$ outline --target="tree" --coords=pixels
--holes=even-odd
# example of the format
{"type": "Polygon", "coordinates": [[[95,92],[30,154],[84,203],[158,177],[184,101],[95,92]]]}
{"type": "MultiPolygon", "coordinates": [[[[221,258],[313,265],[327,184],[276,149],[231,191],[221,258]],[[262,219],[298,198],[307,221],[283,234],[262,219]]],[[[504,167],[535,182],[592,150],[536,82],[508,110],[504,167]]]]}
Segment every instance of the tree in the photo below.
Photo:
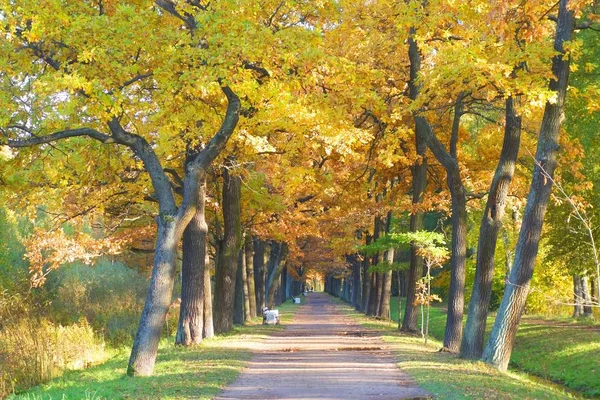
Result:
{"type": "Polygon", "coordinates": [[[570,56],[566,54],[565,43],[571,40],[575,25],[574,11],[569,9],[569,0],[561,0],[559,4],[554,48],[557,53],[552,60],[552,70],[555,77],[550,82],[550,89],[556,92],[556,102],[547,102],[545,108],[540,132],[532,181],[515,253],[515,258],[499,310],[488,342],[484,351],[482,359],[503,371],[507,369],[517,330],[525,304],[537,254],[542,226],[547,204],[552,188],[552,182],[548,177],[552,178],[557,164],[556,159],[560,129],[564,116],[564,108],[569,75],[570,56]]]}
{"type": "Polygon", "coordinates": [[[505,131],[501,155],[489,191],[484,213],[480,224],[477,255],[476,274],[469,306],[468,315],[461,347],[461,357],[475,359],[480,357],[483,350],[483,346],[488,309],[491,297],[492,281],[494,274],[494,257],[498,235],[501,228],[509,185],[514,174],[517,155],[519,150],[521,129],[521,118],[516,111],[513,98],[509,97],[506,101],[505,122],[505,131]]]}
{"type": "Polygon", "coordinates": [[[234,175],[233,169],[235,165],[234,160],[229,158],[223,171],[222,208],[224,224],[224,236],[219,248],[218,262],[216,266],[215,281],[214,310],[214,326],[216,334],[230,331],[233,325],[234,305],[236,278],[238,267],[238,259],[242,244],[240,199],[241,193],[241,179],[238,175],[234,175]]]}

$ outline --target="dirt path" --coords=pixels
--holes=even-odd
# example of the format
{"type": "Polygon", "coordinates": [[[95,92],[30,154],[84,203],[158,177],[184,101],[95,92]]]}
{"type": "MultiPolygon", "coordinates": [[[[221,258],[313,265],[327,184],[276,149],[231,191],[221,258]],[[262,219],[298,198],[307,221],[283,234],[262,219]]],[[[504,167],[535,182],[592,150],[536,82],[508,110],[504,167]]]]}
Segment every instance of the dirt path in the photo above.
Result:
{"type": "Polygon", "coordinates": [[[311,293],[284,331],[277,332],[261,345],[262,350],[255,353],[249,365],[234,383],[225,389],[216,399],[417,399],[428,398],[428,393],[416,386],[409,376],[398,369],[393,356],[376,333],[367,331],[340,310],[327,294],[311,293]]]}

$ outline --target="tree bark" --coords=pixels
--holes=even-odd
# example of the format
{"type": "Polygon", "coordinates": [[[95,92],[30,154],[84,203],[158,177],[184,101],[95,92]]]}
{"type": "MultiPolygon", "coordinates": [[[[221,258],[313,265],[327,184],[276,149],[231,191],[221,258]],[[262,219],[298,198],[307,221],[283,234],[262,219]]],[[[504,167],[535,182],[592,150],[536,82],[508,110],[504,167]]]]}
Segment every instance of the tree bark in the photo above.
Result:
{"type": "Polygon", "coordinates": [[[485,210],[480,225],[476,269],[472,294],[469,305],[468,315],[461,347],[461,357],[471,359],[478,359],[482,356],[487,316],[491,296],[494,273],[494,257],[499,232],[501,228],[509,186],[514,175],[516,161],[520,146],[521,118],[515,110],[513,97],[509,97],[506,101],[506,118],[503,145],[499,161],[490,188],[485,210]]]}
{"type": "Polygon", "coordinates": [[[560,127],[564,118],[564,108],[569,76],[570,55],[565,54],[564,43],[571,40],[574,27],[574,12],[568,9],[568,0],[560,0],[554,46],[557,54],[552,61],[552,70],[555,78],[551,79],[549,88],[557,94],[555,101],[546,103],[540,131],[531,186],[522,220],[522,224],[515,252],[515,259],[496,319],[482,358],[486,362],[501,370],[506,370],[509,362],[517,330],[526,301],[538,251],[544,216],[551,191],[554,173],[557,163],[556,157],[559,146],[560,127]]]}
{"type": "Polygon", "coordinates": [[[206,182],[204,176],[199,186],[199,195],[196,213],[186,228],[183,235],[183,249],[180,315],[175,344],[188,346],[201,343],[203,336],[204,312],[204,274],[206,254],[206,239],[208,228],[205,218],[205,202],[206,182]]]}
{"type": "Polygon", "coordinates": [[[257,315],[262,316],[265,305],[265,242],[255,237],[253,238],[254,250],[254,263],[256,294],[256,299],[257,315]]]}
{"type": "Polygon", "coordinates": [[[238,257],[242,242],[240,207],[241,187],[241,180],[239,176],[232,176],[229,170],[234,164],[233,159],[227,158],[227,164],[223,169],[223,183],[222,204],[224,223],[224,233],[222,258],[219,262],[215,277],[214,329],[216,333],[222,333],[230,331],[233,326],[233,320],[236,276],[237,275],[238,257]]]}
{"type": "Polygon", "coordinates": [[[252,318],[250,306],[250,302],[249,287],[247,265],[247,261],[245,249],[245,246],[242,245],[241,254],[240,253],[242,272],[242,278],[241,276],[243,294],[244,310],[244,320],[247,321],[252,318]]]}
{"type": "MultiPolygon", "coordinates": [[[[378,295],[378,282],[379,275],[372,271],[370,281],[371,285],[370,290],[370,294],[368,310],[367,315],[372,316],[377,316],[378,300],[379,300],[378,295]]],[[[373,265],[377,265],[377,258],[373,256],[373,265]]]]}
{"type": "Polygon", "coordinates": [[[361,276],[361,264],[357,258],[356,254],[352,256],[353,277],[352,290],[352,304],[357,311],[361,311],[361,307],[362,303],[361,294],[362,283],[361,276]]]}
{"type": "MultiPolygon", "coordinates": [[[[379,313],[379,317],[385,319],[390,319],[390,306],[392,283],[392,270],[383,273],[382,295],[380,309],[379,313]]],[[[395,251],[392,247],[391,249],[387,250],[386,255],[387,262],[391,265],[393,261],[395,251]]]]}
{"type": "MultiPolygon", "coordinates": [[[[366,314],[368,313],[370,297],[371,295],[371,273],[368,271],[370,267],[370,257],[365,254],[363,259],[362,268],[363,279],[362,282],[362,312],[366,314]]],[[[371,237],[367,232],[365,240],[367,246],[371,243],[371,237]]]]}
{"type": "Polygon", "coordinates": [[[583,316],[584,311],[583,310],[583,295],[581,277],[580,275],[573,275],[574,291],[574,310],[573,317],[576,318],[583,316]]]}
{"type": "Polygon", "coordinates": [[[245,246],[244,246],[247,277],[248,298],[249,306],[249,317],[253,318],[257,316],[256,289],[255,283],[254,260],[254,254],[252,237],[248,231],[245,238],[245,246]]]}
{"type": "Polygon", "coordinates": [[[174,282],[175,262],[179,238],[176,232],[176,221],[170,220],[164,217],[159,217],[157,239],[155,250],[154,264],[150,286],[134,342],[127,372],[128,375],[141,376],[148,376],[152,374],[157,353],[159,341],[171,300],[174,282]]]}
{"type": "Polygon", "coordinates": [[[204,321],[203,326],[203,338],[210,338],[214,337],[213,307],[212,292],[212,288],[210,266],[210,259],[207,251],[205,251],[206,256],[205,260],[204,277],[204,310],[203,317],[204,321]]]}
{"type": "Polygon", "coordinates": [[[445,333],[443,345],[450,352],[459,352],[462,338],[462,327],[464,308],[464,294],[466,267],[466,247],[467,225],[466,198],[464,186],[460,180],[460,176],[457,173],[448,178],[448,185],[454,187],[451,189],[452,205],[452,221],[451,264],[451,274],[448,303],[448,308],[445,333]]]}
{"type": "Polygon", "coordinates": [[[287,267],[288,266],[284,267],[281,274],[280,297],[280,304],[286,303],[285,302],[287,298],[287,281],[288,275],[287,271],[287,267]]]}
{"type": "Polygon", "coordinates": [[[275,294],[281,274],[286,264],[286,260],[285,259],[287,251],[287,246],[283,243],[277,243],[273,242],[271,252],[269,263],[271,264],[267,287],[268,294],[267,295],[267,306],[270,308],[274,308],[276,299],[275,294]]]}
{"type": "Polygon", "coordinates": [[[245,312],[244,305],[245,307],[244,292],[244,287],[245,281],[243,278],[244,270],[242,265],[243,261],[243,252],[240,250],[238,258],[238,263],[236,275],[235,291],[234,302],[234,306],[233,323],[237,325],[242,325],[245,320],[245,312]]]}
{"type": "MultiPolygon", "coordinates": [[[[383,319],[390,319],[390,301],[393,281],[392,278],[393,274],[391,269],[382,273],[383,282],[382,283],[382,292],[378,316],[383,319]]],[[[384,254],[385,261],[391,266],[394,262],[395,249],[390,247],[384,254]]],[[[392,211],[388,211],[384,228],[386,234],[390,234],[391,232],[393,214],[392,211]]]]}
{"type": "MultiPolygon", "coordinates": [[[[423,229],[423,212],[418,208],[422,202],[426,187],[427,181],[427,162],[426,153],[427,147],[426,138],[421,125],[416,123],[415,118],[415,141],[416,153],[419,158],[411,168],[412,184],[412,204],[413,210],[411,211],[409,228],[410,232],[416,232],[423,229]]],[[[416,294],[416,282],[423,277],[423,259],[417,252],[417,247],[413,244],[410,249],[410,263],[407,286],[407,298],[402,326],[402,330],[410,332],[417,332],[418,309],[415,304],[416,294]]],[[[409,39],[410,80],[409,81],[409,98],[416,101],[421,89],[418,79],[421,63],[421,56],[419,52],[418,47],[413,37],[415,33],[415,29],[411,28],[409,39]]]]}

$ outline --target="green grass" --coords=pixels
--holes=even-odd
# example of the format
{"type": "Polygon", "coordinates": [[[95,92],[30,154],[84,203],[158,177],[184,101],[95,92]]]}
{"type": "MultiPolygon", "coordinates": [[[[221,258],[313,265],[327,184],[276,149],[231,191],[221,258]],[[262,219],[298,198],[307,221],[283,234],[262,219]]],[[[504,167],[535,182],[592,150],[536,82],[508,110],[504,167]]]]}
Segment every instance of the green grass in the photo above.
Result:
{"type": "Polygon", "coordinates": [[[216,395],[221,389],[236,379],[243,367],[247,365],[252,353],[248,345],[261,340],[274,331],[284,329],[284,325],[289,322],[298,306],[289,302],[277,308],[282,312],[281,326],[262,326],[258,317],[245,326],[235,327],[233,331],[210,340],[205,340],[202,345],[190,348],[175,347],[172,340],[162,340],[153,377],[139,377],[133,378],[126,376],[126,370],[129,350],[120,350],[113,358],[99,365],[83,370],[66,372],[62,377],[18,395],[13,395],[8,399],[62,399],[157,399],[179,399],[184,398],[209,399],[216,395]]]}
{"type": "MultiPolygon", "coordinates": [[[[560,399],[579,398],[575,394],[566,392],[564,388],[523,373],[510,371],[506,373],[502,373],[481,362],[474,362],[458,359],[455,355],[437,352],[443,344],[434,338],[426,347],[422,338],[418,336],[412,336],[398,333],[396,322],[386,322],[367,317],[355,311],[344,303],[338,302],[351,315],[364,326],[382,332],[382,339],[389,344],[399,361],[398,366],[413,377],[421,387],[440,399],[560,399]]],[[[439,318],[439,314],[434,314],[431,319],[439,318]]]]}
{"type": "MultiPolygon", "coordinates": [[[[596,330],[589,320],[576,321],[572,319],[561,318],[553,320],[525,316],[522,320],[517,336],[511,359],[510,367],[562,384],[572,390],[578,391],[587,396],[600,396],[600,331],[596,330]]],[[[443,341],[446,318],[445,310],[437,306],[431,308],[430,325],[430,337],[443,341]]],[[[393,298],[391,305],[392,320],[397,321],[398,311],[398,305],[397,298],[393,298]]],[[[488,333],[494,323],[494,316],[490,316],[487,323],[488,333]]]]}

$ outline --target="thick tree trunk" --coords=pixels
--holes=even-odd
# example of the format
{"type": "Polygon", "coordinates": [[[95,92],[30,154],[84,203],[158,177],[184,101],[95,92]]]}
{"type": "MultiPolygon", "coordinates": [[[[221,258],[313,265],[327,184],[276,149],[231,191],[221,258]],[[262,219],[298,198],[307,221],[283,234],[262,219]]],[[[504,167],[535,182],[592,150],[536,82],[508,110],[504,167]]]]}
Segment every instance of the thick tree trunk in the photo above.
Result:
{"type": "Polygon", "coordinates": [[[265,290],[266,292],[265,283],[265,242],[257,238],[253,238],[254,250],[254,263],[255,278],[257,315],[262,316],[262,311],[265,306],[265,290]]]}
{"type": "MultiPolygon", "coordinates": [[[[242,272],[242,277],[241,277],[243,293],[244,309],[244,320],[247,321],[252,318],[250,302],[250,298],[249,281],[248,276],[246,251],[243,245],[240,252],[242,272]]],[[[254,294],[251,296],[254,297],[254,294]]]]}
{"type": "Polygon", "coordinates": [[[254,262],[254,254],[252,236],[248,233],[246,236],[244,249],[245,253],[245,257],[247,277],[248,298],[249,306],[249,315],[251,319],[257,316],[256,289],[255,281],[254,262]]]}
{"type": "Polygon", "coordinates": [[[229,170],[233,165],[233,160],[228,159],[228,165],[223,170],[223,183],[222,204],[224,223],[224,233],[222,259],[219,263],[215,278],[214,328],[216,333],[222,333],[230,331],[233,326],[233,320],[235,289],[238,261],[238,256],[241,246],[242,237],[240,219],[241,180],[239,176],[232,176],[229,170]]]}
{"type": "Polygon", "coordinates": [[[213,307],[212,292],[212,288],[210,268],[210,259],[207,251],[205,251],[206,256],[205,260],[204,277],[204,306],[203,321],[204,319],[203,328],[203,338],[210,338],[214,337],[213,307]]]}
{"type": "MultiPolygon", "coordinates": [[[[415,118],[415,140],[416,152],[419,158],[411,169],[412,181],[412,203],[413,209],[411,212],[409,228],[410,232],[416,232],[423,229],[423,214],[420,210],[419,207],[422,202],[426,187],[427,181],[427,160],[426,156],[427,144],[425,135],[420,124],[417,124],[415,118]]],[[[411,245],[410,254],[410,263],[407,286],[407,298],[402,326],[402,330],[410,332],[417,332],[418,309],[415,304],[416,294],[416,282],[423,277],[423,258],[417,254],[417,249],[415,245],[411,245]]],[[[421,62],[421,57],[416,43],[413,38],[415,31],[412,27],[411,30],[409,40],[410,80],[409,81],[409,96],[412,100],[416,100],[420,91],[420,86],[418,79],[421,62]]]]}
{"type": "Polygon", "coordinates": [[[462,336],[462,324],[464,309],[464,295],[466,264],[467,213],[466,210],[466,196],[464,188],[457,173],[456,175],[448,179],[448,184],[455,188],[451,189],[452,205],[452,211],[451,274],[448,303],[448,308],[445,333],[443,345],[448,351],[455,352],[459,352],[462,336]]]}
{"type": "Polygon", "coordinates": [[[269,267],[269,275],[267,287],[267,306],[272,309],[275,305],[276,299],[275,294],[280,282],[280,276],[286,264],[285,256],[286,258],[287,246],[283,243],[277,243],[273,242],[269,262],[271,264],[269,267]]]}
{"type": "Polygon", "coordinates": [[[560,0],[554,49],[559,53],[553,58],[552,70],[556,79],[551,80],[550,89],[558,94],[554,103],[546,103],[540,132],[532,181],[517,243],[514,262],[498,313],[482,358],[486,362],[503,371],[507,368],[521,316],[524,309],[538,251],[543,222],[552,187],[553,177],[557,162],[556,157],[559,146],[560,127],[564,118],[564,107],[568,83],[570,58],[564,51],[564,43],[571,39],[574,28],[574,12],[568,9],[568,0],[560,0]]]}
{"type": "Polygon", "coordinates": [[[244,270],[242,265],[243,261],[243,252],[244,251],[240,250],[238,258],[238,263],[236,275],[234,305],[233,323],[237,325],[241,325],[245,322],[244,297],[244,287],[245,281],[243,278],[244,270]]]}
{"type": "Polygon", "coordinates": [[[179,238],[176,231],[177,221],[171,219],[166,216],[158,217],[158,227],[157,238],[151,282],[130,358],[127,373],[132,376],[148,376],[152,374],[156,358],[161,333],[171,301],[174,283],[175,263],[179,238]]]}
{"type": "MultiPolygon", "coordinates": [[[[390,319],[390,306],[392,283],[392,271],[390,270],[382,274],[383,276],[382,292],[381,303],[379,313],[379,317],[386,319],[390,319]]],[[[394,250],[393,248],[386,251],[386,258],[388,263],[392,264],[394,256],[394,250]]]]}
{"type": "Polygon", "coordinates": [[[501,228],[509,186],[514,174],[516,161],[520,146],[521,118],[515,110],[513,97],[509,97],[506,101],[506,119],[503,145],[499,161],[490,188],[485,210],[480,225],[475,279],[461,348],[461,358],[478,359],[482,356],[487,316],[492,289],[492,284],[494,273],[494,257],[499,232],[501,228]]]}
{"type": "Polygon", "coordinates": [[[204,312],[204,274],[206,255],[206,239],[208,228],[205,218],[205,199],[206,183],[204,177],[199,186],[199,195],[196,213],[184,231],[183,238],[182,280],[180,314],[175,344],[188,346],[201,343],[203,336],[204,312]]]}

